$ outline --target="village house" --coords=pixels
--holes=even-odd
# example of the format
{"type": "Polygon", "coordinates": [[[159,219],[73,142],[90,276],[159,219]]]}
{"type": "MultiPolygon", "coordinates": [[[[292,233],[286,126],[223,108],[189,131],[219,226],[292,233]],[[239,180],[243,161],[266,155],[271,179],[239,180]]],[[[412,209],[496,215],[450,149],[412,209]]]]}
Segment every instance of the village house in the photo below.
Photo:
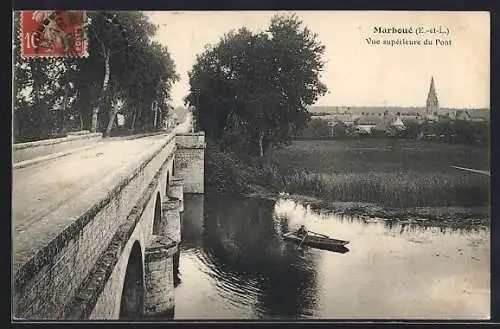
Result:
{"type": "Polygon", "coordinates": [[[384,115],[380,121],[376,125],[372,130],[372,132],[379,133],[383,133],[389,136],[393,136],[407,129],[399,115],[393,115],[388,113],[384,113],[384,115]]]}
{"type": "Polygon", "coordinates": [[[479,111],[473,110],[456,110],[448,113],[448,117],[452,120],[472,121],[473,122],[481,122],[488,121],[484,117],[480,115],[479,111]]]}
{"type": "Polygon", "coordinates": [[[359,134],[364,135],[372,133],[383,134],[393,136],[403,131],[407,130],[409,125],[420,125],[426,122],[442,122],[459,120],[477,122],[482,122],[489,121],[490,117],[490,113],[489,109],[460,109],[440,108],[434,78],[431,77],[430,85],[426,101],[425,107],[368,107],[336,107],[328,106],[318,107],[317,111],[312,113],[318,118],[327,121],[332,133],[337,128],[339,124],[346,126],[346,130],[355,131],[359,134]]]}
{"type": "Polygon", "coordinates": [[[349,126],[353,125],[356,120],[359,117],[351,114],[334,114],[332,115],[328,115],[322,116],[322,119],[326,120],[329,124],[330,126],[334,126],[339,123],[342,123],[348,126],[349,126]]]}
{"type": "Polygon", "coordinates": [[[367,134],[371,133],[373,128],[378,124],[381,119],[381,117],[377,115],[364,116],[364,115],[358,118],[355,122],[358,133],[363,134],[367,134]]]}
{"type": "Polygon", "coordinates": [[[406,129],[406,127],[400,115],[394,115],[386,112],[381,115],[376,114],[368,115],[364,115],[357,118],[354,123],[355,123],[356,131],[361,134],[377,133],[381,133],[389,135],[394,135],[406,129]]]}

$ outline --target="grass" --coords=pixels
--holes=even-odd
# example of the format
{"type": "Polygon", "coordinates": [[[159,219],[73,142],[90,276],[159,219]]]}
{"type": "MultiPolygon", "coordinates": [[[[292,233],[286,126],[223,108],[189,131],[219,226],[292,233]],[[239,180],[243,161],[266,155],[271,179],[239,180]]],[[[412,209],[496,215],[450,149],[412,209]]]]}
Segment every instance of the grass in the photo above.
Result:
{"type": "Polygon", "coordinates": [[[348,202],[371,203],[387,208],[446,207],[489,207],[490,177],[456,170],[449,166],[456,165],[485,170],[489,170],[489,149],[471,146],[443,144],[434,142],[415,142],[372,139],[358,141],[346,140],[294,141],[291,146],[274,151],[263,159],[248,159],[244,161],[237,154],[225,153],[208,144],[207,179],[209,187],[218,191],[245,192],[268,191],[313,196],[329,202],[348,202]]]}
{"type": "Polygon", "coordinates": [[[489,150],[483,147],[422,141],[414,142],[400,140],[380,139],[363,139],[359,141],[353,140],[332,140],[294,141],[291,146],[272,153],[270,157],[274,162],[280,165],[280,169],[292,168],[327,173],[339,173],[394,172],[403,172],[414,171],[424,173],[457,173],[455,169],[451,169],[450,165],[459,165],[479,169],[489,169],[489,150]]]}

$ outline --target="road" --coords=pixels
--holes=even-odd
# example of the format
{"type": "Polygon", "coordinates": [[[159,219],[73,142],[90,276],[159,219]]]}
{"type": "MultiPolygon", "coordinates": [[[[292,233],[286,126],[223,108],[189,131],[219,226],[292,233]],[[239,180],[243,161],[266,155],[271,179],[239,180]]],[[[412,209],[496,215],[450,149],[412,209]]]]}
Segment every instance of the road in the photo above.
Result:
{"type": "Polygon", "coordinates": [[[83,193],[87,191],[98,183],[110,177],[121,168],[140,161],[144,156],[144,152],[153,146],[161,144],[165,139],[165,135],[155,135],[146,137],[133,139],[127,138],[112,138],[96,143],[95,147],[75,152],[59,158],[42,162],[26,167],[13,170],[12,205],[12,230],[14,246],[14,262],[15,268],[21,263],[26,261],[76,219],[75,215],[80,211],[92,205],[95,200],[82,197],[83,193]],[[64,206],[67,207],[69,202],[75,210],[72,214],[65,210],[60,212],[63,216],[53,215],[64,206]]]}

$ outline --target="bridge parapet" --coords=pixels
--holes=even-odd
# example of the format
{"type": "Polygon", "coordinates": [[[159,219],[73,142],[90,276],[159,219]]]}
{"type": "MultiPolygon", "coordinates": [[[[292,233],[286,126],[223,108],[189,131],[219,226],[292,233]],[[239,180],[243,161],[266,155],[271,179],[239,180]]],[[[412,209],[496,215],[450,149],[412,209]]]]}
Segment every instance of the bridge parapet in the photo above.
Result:
{"type": "Polygon", "coordinates": [[[81,133],[79,134],[71,134],[66,137],[43,140],[31,142],[13,144],[12,157],[14,163],[16,163],[54,154],[74,149],[91,145],[101,140],[102,138],[102,133],[81,133]]]}

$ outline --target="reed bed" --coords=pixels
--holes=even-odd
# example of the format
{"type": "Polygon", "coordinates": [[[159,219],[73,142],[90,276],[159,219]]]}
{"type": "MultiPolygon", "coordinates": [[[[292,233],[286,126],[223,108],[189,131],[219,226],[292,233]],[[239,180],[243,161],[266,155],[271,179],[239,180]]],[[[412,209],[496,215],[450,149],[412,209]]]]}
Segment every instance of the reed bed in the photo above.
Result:
{"type": "Polygon", "coordinates": [[[489,178],[481,176],[481,177],[464,176],[453,174],[442,174],[432,173],[424,174],[418,172],[368,173],[356,173],[336,174],[314,173],[296,169],[294,172],[285,174],[275,171],[267,172],[266,180],[272,184],[275,190],[285,191],[291,194],[300,194],[320,197],[329,201],[350,201],[375,203],[385,207],[398,208],[436,206],[434,207],[448,206],[471,207],[489,205],[489,178]]]}

